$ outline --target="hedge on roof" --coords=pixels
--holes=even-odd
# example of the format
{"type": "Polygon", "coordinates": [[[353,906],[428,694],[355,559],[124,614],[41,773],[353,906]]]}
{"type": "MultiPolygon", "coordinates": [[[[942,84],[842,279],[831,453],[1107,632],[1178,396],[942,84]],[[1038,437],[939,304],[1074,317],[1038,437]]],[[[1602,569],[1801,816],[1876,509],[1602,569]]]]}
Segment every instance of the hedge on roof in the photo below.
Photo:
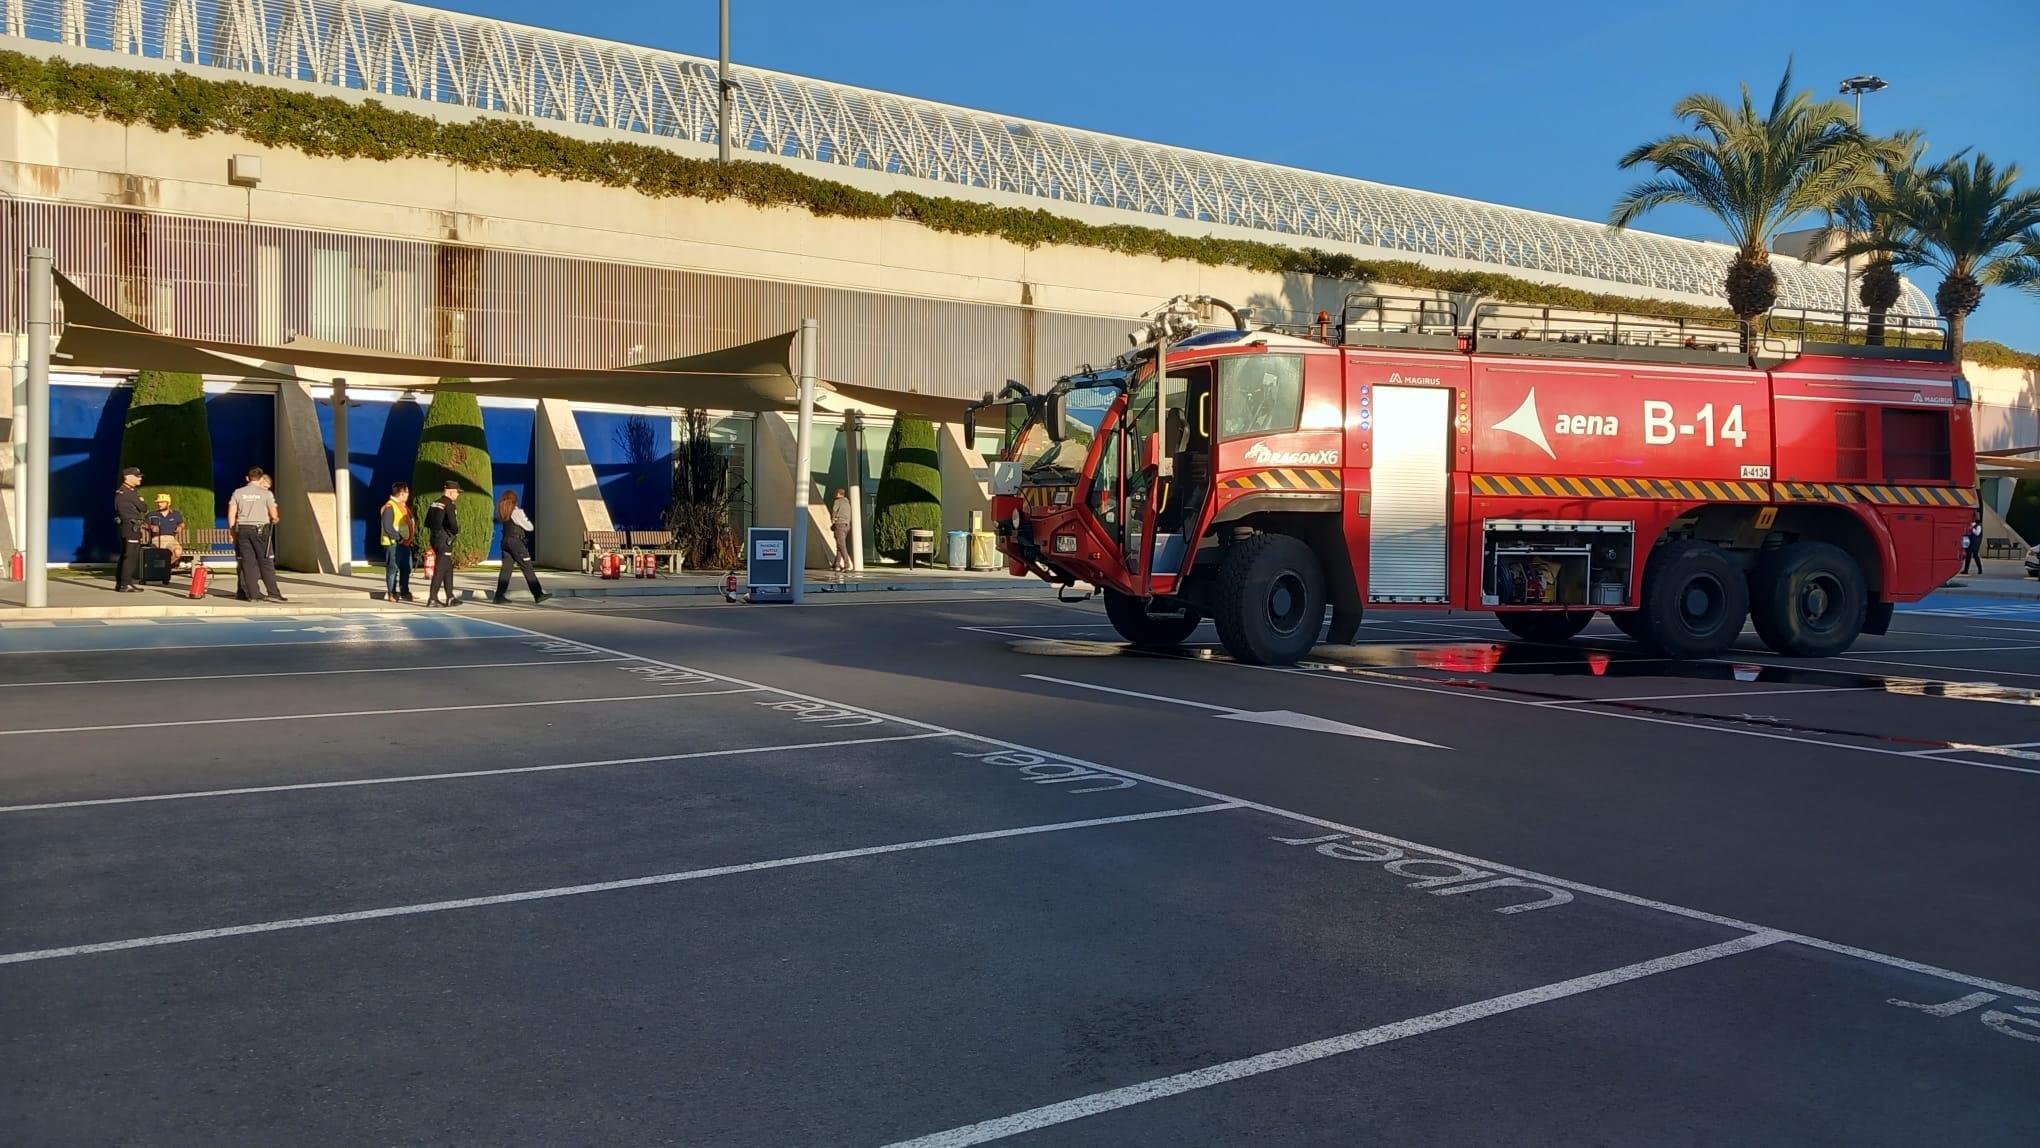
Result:
{"type": "Polygon", "coordinates": [[[252,83],[73,63],[0,51],[0,94],[17,99],[31,112],[73,114],[198,136],[227,133],[312,155],[370,159],[429,158],[476,170],[516,171],[632,189],[642,194],[801,208],[817,216],[909,220],[952,234],[995,236],[1025,247],[1074,246],[1270,272],[1285,272],[1474,295],[1501,301],[1588,310],[1650,311],[1671,316],[1733,318],[1725,308],[1564,288],[1497,272],[1441,270],[1402,260],[1368,260],[1322,250],[1235,239],[1185,236],[1137,224],[1092,225],[1042,209],[1001,206],[909,192],[875,193],[766,162],[737,160],[727,164],[681,156],[657,145],[576,139],[506,118],[447,123],[373,101],[357,102],[252,83]]]}

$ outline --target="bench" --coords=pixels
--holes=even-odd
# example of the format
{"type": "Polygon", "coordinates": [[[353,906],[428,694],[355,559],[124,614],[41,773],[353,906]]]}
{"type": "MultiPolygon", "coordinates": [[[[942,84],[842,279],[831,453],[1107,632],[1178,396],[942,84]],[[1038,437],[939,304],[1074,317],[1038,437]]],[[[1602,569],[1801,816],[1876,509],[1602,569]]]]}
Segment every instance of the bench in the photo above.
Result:
{"type": "Polygon", "coordinates": [[[581,566],[583,574],[594,573],[599,555],[610,552],[652,555],[655,561],[663,563],[672,574],[680,573],[684,565],[684,553],[671,545],[671,533],[655,530],[585,531],[581,554],[581,566]]]}
{"type": "Polygon", "coordinates": [[[1984,539],[1983,557],[2014,559],[2022,557],[2024,548],[2014,539],[2001,537],[1984,539]]]}
{"type": "Polygon", "coordinates": [[[201,528],[187,527],[183,539],[183,554],[186,559],[230,557],[234,555],[234,545],[231,532],[224,528],[201,528]]]}

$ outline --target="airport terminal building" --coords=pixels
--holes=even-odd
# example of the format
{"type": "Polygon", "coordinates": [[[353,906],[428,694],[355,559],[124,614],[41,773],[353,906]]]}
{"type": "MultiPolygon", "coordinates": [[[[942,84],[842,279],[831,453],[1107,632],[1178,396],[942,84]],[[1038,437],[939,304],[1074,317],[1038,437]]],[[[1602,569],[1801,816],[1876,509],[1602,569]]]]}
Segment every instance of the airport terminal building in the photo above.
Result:
{"type": "MultiPolygon", "coordinates": [[[[438,362],[592,371],[719,351],[819,320],[822,380],[905,395],[972,397],[1010,378],[1036,385],[1119,352],[1138,312],[1179,292],[1212,294],[1286,321],[1340,309],[1351,282],[939,230],[911,219],[839,214],[549,175],[511,158],[498,167],[431,156],[316,155],[230,131],[191,133],[64,110],[33,111],[21,96],[0,99],[0,329],[12,333],[21,377],[25,253],[47,246],[59,273],[149,332],[251,345],[325,344],[438,362]]],[[[1636,298],[1716,305],[1729,248],[1134,140],[737,66],[731,144],[740,156],[876,194],[902,193],[1044,210],[1067,218],[1518,277],[1636,298]]],[[[707,161],[717,154],[716,62],[384,0],[0,0],[0,53],[157,75],[175,73],[413,113],[445,125],[508,119],[543,131],[560,146],[626,143],[707,161]]],[[[518,488],[540,521],[580,530],[654,528],[664,511],[684,393],[667,406],[485,398],[485,424],[498,487],[518,488]]],[[[279,556],[301,568],[331,568],[336,556],[330,375],[298,369],[292,382],[207,372],[218,498],[253,464],[275,470],[288,521],[279,556]]],[[[53,366],[52,561],[103,562],[115,546],[109,516],[131,371],[53,366]]],[[[376,557],[371,519],[390,480],[409,477],[427,393],[401,377],[350,375],[351,554],[376,557]]],[[[790,416],[778,411],[716,410],[711,434],[747,488],[745,522],[789,524],[796,473],[790,416]]],[[[816,492],[859,486],[867,518],[892,411],[869,395],[826,404],[805,478],[816,492]]],[[[948,526],[982,507],[982,461],[957,425],[943,427],[942,460],[948,526]]],[[[1778,259],[1787,304],[1834,308],[1844,293],[1842,269],[1778,259]]],[[[2031,390],[1979,422],[1979,435],[2033,440],[2031,390]]],[[[9,497],[0,548],[12,549],[17,520],[9,497]]],[[[1909,284],[1901,309],[1928,314],[1928,302],[1909,284]]]]}

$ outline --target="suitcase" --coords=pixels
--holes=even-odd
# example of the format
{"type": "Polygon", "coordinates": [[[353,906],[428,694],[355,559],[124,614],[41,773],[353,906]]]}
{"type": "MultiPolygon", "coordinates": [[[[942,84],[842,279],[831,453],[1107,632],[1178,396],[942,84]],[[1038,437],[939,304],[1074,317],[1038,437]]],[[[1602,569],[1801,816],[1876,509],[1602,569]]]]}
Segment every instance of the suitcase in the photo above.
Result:
{"type": "Polygon", "coordinates": [[[172,571],[169,550],[157,547],[149,546],[142,549],[142,583],[170,584],[172,571]]]}

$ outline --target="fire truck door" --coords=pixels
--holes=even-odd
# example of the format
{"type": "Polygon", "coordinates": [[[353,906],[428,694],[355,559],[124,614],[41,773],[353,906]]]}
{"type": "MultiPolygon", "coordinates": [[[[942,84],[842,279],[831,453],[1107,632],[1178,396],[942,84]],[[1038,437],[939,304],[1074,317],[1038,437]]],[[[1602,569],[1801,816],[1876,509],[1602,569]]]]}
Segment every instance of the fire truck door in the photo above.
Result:
{"type": "Polygon", "coordinates": [[[1451,390],[1444,388],[1378,386],[1374,388],[1374,415],[1371,487],[1370,560],[1367,596],[1371,602],[1445,601],[1447,596],[1447,552],[1449,497],[1451,390]]]}

